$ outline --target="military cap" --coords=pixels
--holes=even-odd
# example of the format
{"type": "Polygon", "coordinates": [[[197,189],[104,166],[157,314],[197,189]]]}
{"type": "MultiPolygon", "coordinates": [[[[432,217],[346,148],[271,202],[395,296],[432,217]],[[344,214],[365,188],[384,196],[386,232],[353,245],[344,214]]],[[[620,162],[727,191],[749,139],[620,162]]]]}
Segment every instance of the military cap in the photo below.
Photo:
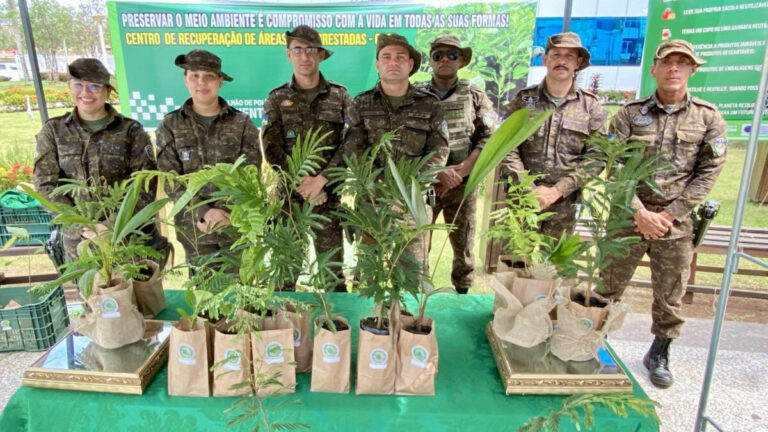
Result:
{"type": "Polygon", "coordinates": [[[185,55],[183,54],[176,57],[174,64],[186,70],[200,70],[213,72],[217,74],[227,81],[233,81],[233,78],[222,72],[221,67],[221,59],[214,54],[208,51],[200,49],[195,49],[185,55]]]}
{"type": "Polygon", "coordinates": [[[419,69],[421,62],[421,54],[410,44],[406,38],[398,34],[392,33],[386,34],[382,33],[378,37],[376,52],[376,58],[378,59],[379,52],[385,47],[391,45],[398,45],[404,47],[408,50],[410,57],[415,61],[409,75],[410,77],[419,69]]]}
{"type": "Polygon", "coordinates": [[[324,60],[330,57],[333,53],[333,51],[327,49],[322,45],[322,41],[318,32],[312,27],[305,25],[299,25],[291,31],[286,31],[285,33],[287,46],[289,46],[293,39],[298,39],[307,43],[311,46],[321,49],[325,52],[324,60]]]}
{"type": "Polygon", "coordinates": [[[582,46],[580,38],[577,33],[567,32],[564,33],[556,34],[549,37],[546,44],[545,53],[549,52],[551,48],[572,48],[578,50],[583,60],[577,69],[577,72],[590,66],[590,58],[591,56],[588,50],[582,46]]]}
{"type": "Polygon", "coordinates": [[[672,39],[660,44],[657,48],[654,55],[654,61],[664,58],[671,54],[676,53],[682,54],[687,56],[698,65],[706,64],[706,61],[697,56],[693,47],[689,42],[679,39],[672,39]]]}
{"type": "Polygon", "coordinates": [[[461,52],[463,60],[462,67],[464,67],[470,63],[472,56],[472,47],[462,47],[459,38],[454,35],[448,34],[436,37],[434,40],[430,42],[430,55],[439,45],[451,46],[457,48],[461,52]]]}
{"type": "Polygon", "coordinates": [[[80,58],[68,65],[68,71],[70,76],[77,79],[89,81],[95,83],[106,85],[110,85],[110,73],[106,68],[99,60],[92,58],[80,58]]]}

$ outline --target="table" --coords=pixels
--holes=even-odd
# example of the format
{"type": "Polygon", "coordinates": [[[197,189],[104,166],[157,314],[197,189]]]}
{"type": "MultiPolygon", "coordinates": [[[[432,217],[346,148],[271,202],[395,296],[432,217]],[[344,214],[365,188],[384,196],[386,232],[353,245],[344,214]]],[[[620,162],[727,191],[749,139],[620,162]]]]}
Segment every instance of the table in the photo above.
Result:
{"type": "MultiPolygon", "coordinates": [[[[310,393],[310,375],[302,374],[297,377],[297,394],[268,399],[269,407],[285,399],[298,401],[300,405],[271,410],[268,414],[273,421],[294,421],[309,424],[315,431],[514,431],[528,419],[560,408],[564,396],[544,396],[540,395],[506,396],[483,328],[492,318],[492,295],[439,295],[431,298],[427,311],[435,320],[440,352],[439,370],[435,397],[354,396],[354,378],[357,332],[353,330],[353,376],[350,395],[310,393]]],[[[213,398],[169,397],[166,390],[167,374],[164,367],[141,396],[42,389],[22,387],[14,394],[0,417],[0,431],[125,431],[136,432],[155,431],[170,432],[225,431],[227,420],[223,413],[236,398],[213,398]]],[[[633,412],[625,419],[616,416],[607,408],[597,407],[595,411],[597,431],[659,431],[653,419],[644,418],[633,412]]],[[[372,303],[353,294],[337,293],[330,296],[337,310],[354,324],[362,315],[371,315],[372,303]]],[[[168,307],[158,319],[177,319],[176,307],[183,307],[183,292],[167,291],[168,307]]],[[[564,432],[577,430],[565,419],[560,429],[564,432]]],[[[646,396],[633,378],[635,396],[646,396]]],[[[310,300],[309,294],[296,294],[301,300],[310,300]]]]}

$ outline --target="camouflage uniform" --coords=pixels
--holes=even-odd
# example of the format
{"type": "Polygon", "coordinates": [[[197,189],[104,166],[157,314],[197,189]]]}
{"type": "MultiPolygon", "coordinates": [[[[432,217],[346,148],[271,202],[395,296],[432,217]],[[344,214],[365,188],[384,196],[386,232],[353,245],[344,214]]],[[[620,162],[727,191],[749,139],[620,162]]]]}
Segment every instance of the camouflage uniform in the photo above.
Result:
{"type": "MultiPolygon", "coordinates": [[[[167,114],[156,132],[158,151],[158,168],[162,171],[174,171],[179,174],[189,174],[218,163],[234,163],[241,155],[245,155],[245,163],[260,166],[261,156],[259,148],[259,132],[248,115],[229,106],[224,99],[219,98],[220,112],[208,129],[197,117],[192,108],[191,97],[178,109],[167,114]]],[[[233,238],[215,232],[203,234],[197,229],[196,224],[210,208],[223,208],[223,203],[215,203],[199,206],[193,212],[183,211],[176,215],[175,220],[178,241],[184,246],[188,261],[196,256],[214,253],[223,248],[227,248],[234,242],[233,238]]],[[[196,198],[189,204],[209,200],[214,190],[212,186],[207,186],[199,192],[196,198]]],[[[171,199],[175,201],[186,191],[180,186],[171,187],[166,184],[166,192],[171,199]]]]}
{"type": "MultiPolygon", "coordinates": [[[[69,195],[51,196],[52,191],[62,184],[61,179],[74,179],[78,180],[101,179],[110,185],[128,178],[136,171],[156,169],[154,153],[150,139],[140,123],[119,114],[111,105],[106,104],[108,123],[103,129],[93,132],[86,128],[77,115],[76,109],[67,114],[49,119],[37,135],[37,156],[35,161],[34,180],[36,190],[44,196],[69,205],[73,205],[73,197],[69,195]]],[[[76,248],[81,240],[79,228],[63,232],[63,243],[65,251],[70,259],[77,257],[76,248]]],[[[152,186],[140,194],[137,208],[142,208],[156,199],[156,186],[152,186]]]]}
{"type": "MultiPolygon", "coordinates": [[[[264,123],[262,127],[262,141],[267,161],[277,169],[287,170],[287,157],[300,136],[303,140],[311,129],[321,128],[320,135],[331,132],[321,145],[332,147],[319,155],[327,162],[317,174],[327,177],[326,170],[339,166],[342,162],[342,143],[345,127],[352,101],[346,89],[341,85],[328,81],[320,73],[319,92],[310,103],[305,100],[292,81],[271,91],[265,103],[264,123]]],[[[318,253],[323,253],[338,247],[338,252],[332,257],[332,261],[343,262],[343,230],[338,216],[334,213],[340,207],[340,197],[333,193],[333,187],[326,186],[324,190],[328,198],[327,203],[313,208],[315,213],[325,216],[330,220],[322,229],[315,232],[315,248],[318,253]]],[[[300,202],[304,199],[295,193],[288,202],[300,202]]],[[[343,283],[336,289],[345,290],[343,283]]],[[[338,276],[343,277],[340,271],[338,276]]]]}
{"type": "MultiPolygon", "coordinates": [[[[645,208],[654,212],[666,211],[676,220],[663,239],[642,241],[632,245],[628,256],[616,260],[602,272],[607,297],[620,298],[639,261],[646,252],[650,257],[654,298],[652,310],[653,320],[652,334],[671,339],[677,338],[684,320],[680,314],[681,300],[686,287],[693,250],[693,223],[690,214],[694,207],[708,195],[725,161],[726,153],[726,123],[714,105],[689,95],[685,103],[668,113],[655,95],[626,104],[613,119],[612,132],[629,141],[639,141],[647,143],[646,154],[660,153],[663,161],[672,165],[674,169],[654,174],[653,179],[662,193],[655,193],[642,183],[632,204],[635,209],[645,208]]],[[[638,235],[630,229],[625,235],[638,235]]]]}
{"type": "Polygon", "coordinates": [[[575,83],[560,106],[556,107],[543,82],[538,85],[529,86],[517,93],[510,105],[509,110],[513,112],[524,107],[529,109],[531,118],[542,111],[554,108],[554,113],[540,129],[514,150],[508,154],[501,168],[502,178],[509,177],[513,174],[526,170],[531,174],[545,174],[535,184],[557,188],[563,197],[544,211],[554,213],[541,224],[541,232],[552,237],[559,238],[563,232],[572,233],[576,224],[576,213],[581,195],[580,191],[585,179],[584,162],[584,154],[594,150],[589,148],[585,142],[588,136],[597,131],[604,131],[608,114],[593,93],[576,87],[575,83]]]}
{"type": "MultiPolygon", "coordinates": [[[[345,143],[347,151],[360,154],[364,148],[376,145],[385,133],[399,129],[398,138],[393,140],[391,156],[394,160],[400,159],[413,160],[421,158],[432,152],[432,156],[426,163],[427,167],[444,166],[448,159],[449,149],[447,138],[447,125],[443,119],[443,112],[436,97],[430,93],[426,93],[410,86],[400,107],[393,109],[381,89],[381,85],[377,83],[375,87],[356,96],[353,101],[353,108],[350,112],[350,126],[345,143]]],[[[411,249],[418,260],[426,262],[427,257],[427,241],[418,241],[411,249]]],[[[386,163],[382,154],[377,162],[381,167],[386,163]]],[[[428,205],[427,211],[432,213],[428,205]]]]}
{"type": "MultiPolygon", "coordinates": [[[[440,101],[448,127],[449,147],[448,165],[455,165],[463,162],[474,149],[482,149],[493,131],[497,116],[493,110],[492,103],[481,89],[462,79],[457,81],[456,85],[440,101]]],[[[474,275],[474,260],[472,253],[475,230],[475,220],[477,192],[473,191],[461,206],[466,180],[461,185],[451,189],[442,196],[436,198],[433,214],[433,222],[443,210],[445,222],[455,224],[455,229],[448,234],[453,252],[451,280],[454,287],[460,292],[465,292],[472,286],[474,275]]],[[[414,83],[414,87],[422,91],[436,93],[432,82],[414,83]]]]}

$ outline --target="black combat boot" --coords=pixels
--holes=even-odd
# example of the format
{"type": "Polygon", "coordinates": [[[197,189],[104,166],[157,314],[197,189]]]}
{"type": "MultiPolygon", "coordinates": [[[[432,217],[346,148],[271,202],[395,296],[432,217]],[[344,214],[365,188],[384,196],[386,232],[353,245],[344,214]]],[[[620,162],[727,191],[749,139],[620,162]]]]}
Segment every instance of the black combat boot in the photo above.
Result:
{"type": "Polygon", "coordinates": [[[648,352],[643,359],[643,363],[650,373],[650,380],[656,386],[662,388],[668,388],[674,383],[674,379],[668,367],[669,359],[669,346],[673,339],[656,336],[648,352]]]}

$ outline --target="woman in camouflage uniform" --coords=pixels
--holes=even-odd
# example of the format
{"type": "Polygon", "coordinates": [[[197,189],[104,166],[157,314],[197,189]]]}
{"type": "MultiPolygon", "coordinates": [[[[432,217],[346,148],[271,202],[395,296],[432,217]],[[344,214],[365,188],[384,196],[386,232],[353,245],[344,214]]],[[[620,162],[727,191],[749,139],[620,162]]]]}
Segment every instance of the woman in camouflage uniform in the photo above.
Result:
{"type": "MultiPolygon", "coordinates": [[[[69,76],[68,87],[75,107],[71,112],[49,119],[37,135],[37,154],[34,170],[34,183],[38,192],[55,202],[74,204],[72,195],[51,196],[52,191],[65,179],[88,180],[98,180],[106,184],[112,184],[130,177],[135,171],[157,168],[150,139],[139,122],[122,116],[106,101],[115,89],[110,83],[110,73],[98,59],[80,58],[68,65],[69,76]]],[[[69,258],[75,258],[77,246],[83,237],[94,234],[84,229],[63,232],[63,248],[69,258]]],[[[155,199],[155,186],[141,193],[137,207],[141,208],[155,199]]],[[[158,250],[166,248],[159,243],[168,243],[153,230],[153,244],[158,250]]]]}

